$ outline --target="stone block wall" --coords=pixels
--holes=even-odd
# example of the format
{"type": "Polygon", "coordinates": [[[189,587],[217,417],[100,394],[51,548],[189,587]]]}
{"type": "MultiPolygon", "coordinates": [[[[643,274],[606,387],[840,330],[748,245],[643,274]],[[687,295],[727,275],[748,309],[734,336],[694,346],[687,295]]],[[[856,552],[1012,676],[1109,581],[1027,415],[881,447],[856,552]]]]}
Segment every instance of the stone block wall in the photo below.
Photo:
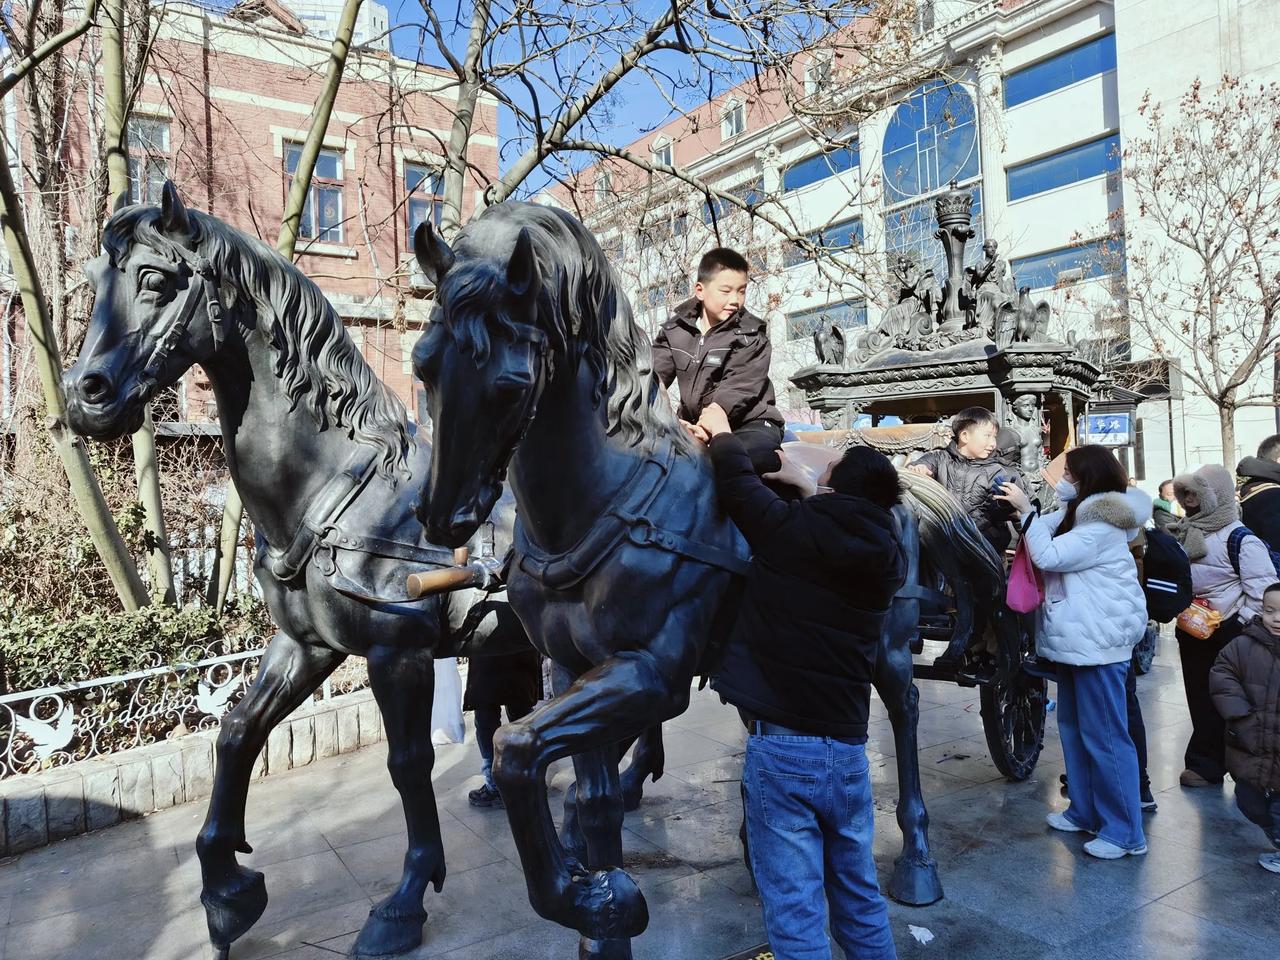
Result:
{"type": "MultiPolygon", "coordinates": [[[[216,728],[51,770],[0,781],[0,855],[12,855],[125,820],[209,796],[216,764],[216,728]]],[[[379,742],[383,737],[380,715],[370,691],[362,690],[330,699],[306,703],[274,730],[254,769],[255,779],[379,742]]]]}

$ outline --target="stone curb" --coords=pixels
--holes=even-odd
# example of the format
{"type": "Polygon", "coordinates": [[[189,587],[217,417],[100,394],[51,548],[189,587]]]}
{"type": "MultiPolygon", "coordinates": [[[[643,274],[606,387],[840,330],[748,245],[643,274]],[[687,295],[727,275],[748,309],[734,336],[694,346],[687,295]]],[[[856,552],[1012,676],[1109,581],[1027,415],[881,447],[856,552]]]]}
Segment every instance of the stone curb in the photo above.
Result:
{"type": "MultiPolygon", "coordinates": [[[[0,855],[11,855],[210,795],[212,785],[217,728],[38,773],[23,775],[0,781],[0,855]]],[[[379,713],[370,690],[361,690],[324,700],[307,702],[273,730],[254,768],[253,779],[303,766],[317,760],[364,747],[384,739],[379,713]]]]}

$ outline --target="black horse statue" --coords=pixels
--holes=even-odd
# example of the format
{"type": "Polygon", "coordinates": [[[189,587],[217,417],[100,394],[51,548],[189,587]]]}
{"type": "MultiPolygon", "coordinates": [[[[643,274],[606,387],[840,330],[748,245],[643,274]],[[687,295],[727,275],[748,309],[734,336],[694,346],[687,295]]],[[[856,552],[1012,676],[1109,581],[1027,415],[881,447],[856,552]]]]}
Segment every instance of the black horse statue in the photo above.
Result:
{"type": "MultiPolygon", "coordinates": [[[[716,502],[710,463],[681,429],[651,373],[650,348],[598,243],[577,220],[554,207],[509,202],[486,209],[449,246],[426,224],[414,236],[418,263],[437,288],[437,312],[414,350],[415,371],[426,387],[435,430],[429,501],[424,498],[420,515],[430,541],[454,546],[466,543],[497,501],[506,472],[519,509],[508,598],[536,645],[556,663],[556,699],[498,732],[494,777],[503,796],[534,908],[541,916],[580,931],[582,957],[629,958],[631,939],[647,928],[647,905],[637,886],[622,869],[622,807],[615,745],[683,712],[689,702],[691,682],[734,613],[734,591],[745,562],[745,544],[716,502]],[[577,820],[584,842],[585,864],[564,849],[549,808],[545,773],[551,762],[572,756],[577,777],[577,820]]],[[[942,897],[930,850],[916,758],[917,695],[912,680],[910,643],[915,634],[918,599],[906,592],[885,631],[877,685],[894,722],[901,796],[897,810],[905,841],[889,890],[897,899],[924,904],[942,897]]],[[[900,509],[912,544],[918,515],[924,551],[954,553],[950,563],[983,589],[995,590],[1000,563],[942,488],[923,479],[907,488],[912,509],[900,509]],[[921,500],[917,488],[936,494],[921,500]]]]}
{"type": "Polygon", "coordinates": [[[267,898],[263,875],[237,863],[237,852],[250,853],[245,830],[245,804],[253,764],[273,727],[304,702],[348,655],[363,656],[385,729],[390,774],[402,800],[409,838],[400,886],[373,909],[352,951],[354,957],[380,957],[406,952],[421,942],[427,884],[439,890],[446,872],[432,781],[431,707],[434,678],[433,657],[498,652],[526,642],[514,617],[467,617],[468,609],[484,596],[475,590],[414,600],[404,591],[407,570],[451,565],[453,552],[425,542],[414,508],[428,475],[431,451],[392,392],[380,384],[320,290],[275,250],[211,217],[184,208],[172,183],[165,184],[161,206],[119,206],[105,228],[102,254],[86,268],[97,297],[83,351],[64,379],[70,426],[82,435],[106,440],[137,429],[147,401],[195,363],[203,365],[215,390],[228,465],[259,537],[255,572],[279,631],[269,643],[253,685],[221,724],[211,801],[197,844],[210,938],[220,956],[261,917],[267,898]]]}

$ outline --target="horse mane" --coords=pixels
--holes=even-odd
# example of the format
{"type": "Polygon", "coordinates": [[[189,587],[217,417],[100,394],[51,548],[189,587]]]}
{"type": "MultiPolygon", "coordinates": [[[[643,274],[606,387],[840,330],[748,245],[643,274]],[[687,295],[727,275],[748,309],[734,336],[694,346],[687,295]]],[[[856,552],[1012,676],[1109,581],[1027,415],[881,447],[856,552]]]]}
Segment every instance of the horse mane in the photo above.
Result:
{"type": "MultiPolygon", "coordinates": [[[[346,429],[348,437],[379,449],[378,473],[388,478],[406,465],[413,442],[404,406],[396,395],[376,377],[320,288],[278,251],[208,215],[189,210],[187,214],[193,229],[192,247],[211,261],[226,293],[227,286],[255,301],[265,322],[275,357],[274,371],[290,400],[290,411],[302,405],[323,431],[331,424],[346,429]]],[[[159,229],[159,208],[130,205],[111,218],[104,231],[103,246],[114,264],[121,261],[133,243],[139,242],[179,260],[174,242],[159,229]]]]}
{"type": "Polygon", "coordinates": [[[606,403],[607,433],[634,447],[659,435],[668,436],[681,453],[693,453],[693,443],[677,420],[654,373],[650,340],[636,321],[617,275],[592,233],[564,211],[539,204],[508,202],[490,207],[462,231],[454,248],[460,255],[441,282],[442,321],[457,344],[480,364],[486,360],[489,348],[489,324],[512,333],[519,322],[514,316],[505,273],[507,257],[521,228],[527,230],[535,252],[541,283],[536,306],[539,326],[547,332],[553,348],[566,355],[568,368],[585,362],[598,382],[594,401],[606,403]],[[493,249],[505,252],[494,259],[493,249]]]}

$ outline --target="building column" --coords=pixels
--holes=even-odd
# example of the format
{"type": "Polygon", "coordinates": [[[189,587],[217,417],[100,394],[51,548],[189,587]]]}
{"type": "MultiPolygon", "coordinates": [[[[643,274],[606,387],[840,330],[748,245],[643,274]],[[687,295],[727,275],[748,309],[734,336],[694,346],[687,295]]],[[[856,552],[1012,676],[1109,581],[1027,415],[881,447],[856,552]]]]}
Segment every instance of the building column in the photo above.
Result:
{"type": "Polygon", "coordinates": [[[879,323],[886,307],[887,285],[888,280],[885,223],[883,208],[884,188],[882,154],[884,136],[897,104],[877,110],[859,125],[859,191],[860,209],[863,231],[863,246],[867,259],[868,289],[864,291],[867,304],[868,326],[874,329],[879,323]]]}
{"type": "Polygon", "coordinates": [[[1000,241],[1005,257],[1009,255],[1007,180],[1004,167],[1005,145],[1005,125],[1003,101],[1003,87],[1002,44],[997,40],[976,61],[979,144],[983,191],[982,208],[985,236],[1000,241]]]}

